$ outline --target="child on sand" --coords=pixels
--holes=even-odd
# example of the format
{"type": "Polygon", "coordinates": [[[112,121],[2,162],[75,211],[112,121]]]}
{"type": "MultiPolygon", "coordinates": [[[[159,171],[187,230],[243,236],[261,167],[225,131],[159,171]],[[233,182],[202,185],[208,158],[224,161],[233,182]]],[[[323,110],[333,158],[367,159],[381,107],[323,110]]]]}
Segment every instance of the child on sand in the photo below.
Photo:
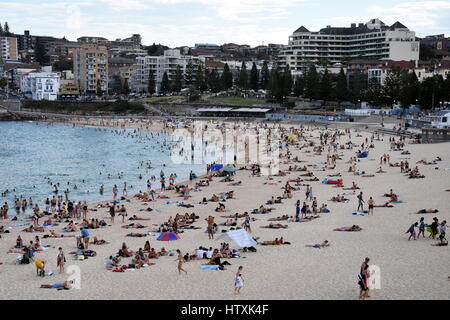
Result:
{"type": "Polygon", "coordinates": [[[243,266],[239,266],[239,267],[235,276],[235,294],[240,294],[240,291],[244,284],[244,281],[242,275],[243,266]]]}

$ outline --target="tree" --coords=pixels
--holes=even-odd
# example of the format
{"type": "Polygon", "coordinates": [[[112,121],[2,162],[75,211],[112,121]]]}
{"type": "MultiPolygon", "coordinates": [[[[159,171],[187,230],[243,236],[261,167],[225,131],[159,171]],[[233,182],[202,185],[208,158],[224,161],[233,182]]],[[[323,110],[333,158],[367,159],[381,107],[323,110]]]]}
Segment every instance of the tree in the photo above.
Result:
{"type": "Polygon", "coordinates": [[[241,89],[246,90],[248,89],[248,75],[246,66],[245,62],[242,62],[241,68],[239,73],[239,77],[238,84],[241,89]]]}
{"type": "Polygon", "coordinates": [[[0,36],[4,36],[4,32],[3,27],[0,21],[0,36]]]}
{"type": "Polygon", "coordinates": [[[155,75],[153,70],[151,69],[149,70],[148,83],[147,92],[151,95],[152,95],[156,92],[156,88],[155,75]]]}
{"type": "Polygon", "coordinates": [[[416,104],[416,100],[418,99],[419,95],[420,88],[420,84],[414,71],[410,72],[403,72],[401,76],[401,90],[399,96],[399,100],[403,108],[405,108],[413,104],[416,104]]]}
{"type": "Polygon", "coordinates": [[[281,101],[282,97],[281,91],[279,87],[280,83],[279,78],[279,74],[277,68],[272,68],[270,72],[269,80],[267,89],[270,91],[270,96],[276,101],[281,101]]]}
{"type": "Polygon", "coordinates": [[[372,77],[367,88],[364,94],[365,100],[367,100],[370,104],[375,106],[378,105],[383,104],[384,100],[382,96],[383,94],[383,90],[381,85],[377,79],[372,77]]]}
{"type": "Polygon", "coordinates": [[[356,70],[351,78],[350,85],[351,83],[351,93],[352,99],[355,103],[359,100],[363,100],[364,96],[364,93],[367,88],[368,84],[367,75],[366,75],[362,73],[358,70],[356,70]]]}
{"type": "Polygon", "coordinates": [[[294,90],[294,96],[299,97],[303,96],[305,87],[305,81],[303,76],[297,76],[295,79],[293,92],[294,90]]]}
{"type": "Polygon", "coordinates": [[[203,68],[199,63],[195,76],[195,88],[201,92],[206,91],[207,87],[205,79],[205,73],[203,68]]]}
{"type": "Polygon", "coordinates": [[[6,87],[7,86],[7,82],[6,78],[0,78],[0,88],[2,88],[2,89],[6,87]]]}
{"type": "Polygon", "coordinates": [[[251,71],[250,73],[249,88],[253,90],[257,91],[259,87],[259,75],[256,64],[254,63],[253,62],[251,71]]]}
{"type": "Polygon", "coordinates": [[[399,67],[395,67],[388,71],[384,82],[383,89],[383,96],[387,104],[392,104],[399,101],[400,97],[401,85],[401,79],[403,70],[399,67]]]}
{"type": "Polygon", "coordinates": [[[260,88],[265,89],[269,88],[268,87],[269,79],[270,74],[267,61],[264,61],[261,71],[260,76],[260,88]]]}
{"type": "Polygon", "coordinates": [[[11,35],[8,22],[5,22],[4,27],[4,34],[5,36],[9,36],[11,35]]]}
{"type": "Polygon", "coordinates": [[[169,90],[170,88],[170,84],[169,79],[167,73],[168,72],[164,72],[160,87],[160,90],[159,90],[162,94],[166,94],[169,90]]]}
{"type": "Polygon", "coordinates": [[[178,65],[175,72],[174,77],[172,84],[172,90],[175,92],[180,92],[182,88],[183,78],[183,73],[180,66],[178,65]]]}
{"type": "Polygon", "coordinates": [[[96,91],[96,95],[100,97],[103,95],[103,91],[101,87],[101,83],[99,78],[97,81],[96,91]]]}
{"type": "Polygon", "coordinates": [[[232,88],[233,84],[233,76],[231,72],[227,63],[226,63],[224,67],[223,72],[221,78],[221,85],[224,90],[228,90],[228,89],[232,88]]]}
{"type": "Polygon", "coordinates": [[[435,49],[431,46],[424,43],[420,43],[420,60],[428,61],[436,58],[436,54],[435,49]]]}
{"type": "Polygon", "coordinates": [[[221,81],[220,77],[218,73],[214,68],[208,75],[207,78],[207,85],[209,89],[210,90],[215,93],[219,92],[221,89],[221,81]]]}
{"type": "Polygon", "coordinates": [[[128,79],[123,79],[123,84],[122,88],[121,93],[125,95],[128,95],[131,91],[129,87],[128,79]]]}
{"type": "Polygon", "coordinates": [[[445,87],[446,83],[441,75],[434,75],[433,77],[429,77],[422,81],[420,93],[419,97],[420,105],[425,108],[430,109],[439,107],[439,102],[444,101],[446,95],[449,93],[445,91],[445,87]]]}
{"type": "Polygon", "coordinates": [[[314,64],[311,64],[308,69],[305,79],[305,97],[309,99],[317,99],[318,97],[318,93],[319,77],[317,71],[317,70],[314,64]]]}
{"type": "Polygon", "coordinates": [[[282,77],[281,80],[281,86],[283,98],[283,102],[287,96],[291,95],[293,83],[292,75],[290,70],[289,65],[286,65],[283,71],[282,77]]]}
{"type": "Polygon", "coordinates": [[[347,86],[347,78],[344,72],[343,68],[342,67],[339,73],[336,78],[336,84],[335,82],[333,97],[339,102],[345,101],[349,99],[349,94],[347,86]]]}
{"type": "Polygon", "coordinates": [[[318,92],[319,90],[319,96],[321,100],[327,101],[330,99],[332,90],[331,85],[331,77],[329,72],[326,68],[321,75],[319,85],[318,92]]]}
{"type": "Polygon", "coordinates": [[[56,61],[53,65],[53,69],[60,72],[66,70],[73,70],[73,61],[64,57],[60,57],[58,61],[56,61]]]}
{"type": "Polygon", "coordinates": [[[185,82],[187,86],[190,86],[195,84],[195,74],[196,72],[195,67],[193,64],[191,60],[189,60],[186,66],[185,77],[185,82]]]}
{"type": "Polygon", "coordinates": [[[49,60],[47,55],[46,50],[43,44],[39,42],[38,42],[35,48],[35,52],[34,53],[35,57],[35,61],[39,62],[42,66],[43,65],[47,64],[49,60]]]}

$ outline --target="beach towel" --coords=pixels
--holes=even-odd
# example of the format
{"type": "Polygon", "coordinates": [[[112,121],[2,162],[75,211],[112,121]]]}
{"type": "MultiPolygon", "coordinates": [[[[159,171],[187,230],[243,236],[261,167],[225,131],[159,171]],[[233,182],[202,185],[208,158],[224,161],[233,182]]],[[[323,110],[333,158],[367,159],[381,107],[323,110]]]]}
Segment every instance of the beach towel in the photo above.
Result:
{"type": "Polygon", "coordinates": [[[200,268],[202,270],[219,270],[219,267],[221,266],[217,265],[201,265],[200,268]]]}
{"type": "Polygon", "coordinates": [[[177,200],[177,202],[173,202],[167,201],[166,203],[162,203],[162,205],[175,205],[179,203],[177,200]]]}
{"type": "Polygon", "coordinates": [[[404,203],[404,201],[400,200],[396,201],[392,201],[391,203],[395,204],[404,203]]]}
{"type": "Polygon", "coordinates": [[[362,216],[368,213],[369,212],[365,210],[363,211],[359,211],[348,214],[348,216],[362,216]]]}

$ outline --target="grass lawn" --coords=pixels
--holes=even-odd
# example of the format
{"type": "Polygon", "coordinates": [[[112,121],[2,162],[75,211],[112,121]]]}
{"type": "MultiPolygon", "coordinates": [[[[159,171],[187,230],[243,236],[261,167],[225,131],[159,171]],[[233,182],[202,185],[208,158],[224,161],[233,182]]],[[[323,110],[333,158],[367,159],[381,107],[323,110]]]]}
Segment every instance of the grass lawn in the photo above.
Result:
{"type": "Polygon", "coordinates": [[[235,105],[246,105],[263,104],[267,104],[265,100],[262,100],[253,98],[249,98],[245,99],[240,97],[212,97],[208,99],[208,102],[235,105]]]}
{"type": "Polygon", "coordinates": [[[160,97],[154,97],[141,99],[140,101],[148,103],[173,103],[179,100],[184,100],[185,97],[181,96],[164,96],[160,97]]]}

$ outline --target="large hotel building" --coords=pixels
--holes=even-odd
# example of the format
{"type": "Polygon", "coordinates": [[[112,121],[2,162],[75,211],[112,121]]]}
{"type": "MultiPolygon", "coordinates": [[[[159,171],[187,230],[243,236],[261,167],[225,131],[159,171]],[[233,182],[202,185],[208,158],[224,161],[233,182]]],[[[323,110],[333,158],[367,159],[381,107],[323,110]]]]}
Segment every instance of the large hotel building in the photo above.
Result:
{"type": "Polygon", "coordinates": [[[289,45],[279,53],[279,66],[282,67],[289,65],[293,73],[302,71],[308,65],[312,63],[318,64],[322,61],[327,61],[332,64],[338,63],[355,58],[402,61],[415,61],[419,60],[419,41],[416,39],[415,32],[410,30],[398,21],[391,26],[388,26],[378,19],[373,19],[365,24],[360,23],[359,25],[353,24],[349,27],[334,27],[328,26],[317,32],[312,32],[302,26],[293,33],[289,38],[289,45]]]}

